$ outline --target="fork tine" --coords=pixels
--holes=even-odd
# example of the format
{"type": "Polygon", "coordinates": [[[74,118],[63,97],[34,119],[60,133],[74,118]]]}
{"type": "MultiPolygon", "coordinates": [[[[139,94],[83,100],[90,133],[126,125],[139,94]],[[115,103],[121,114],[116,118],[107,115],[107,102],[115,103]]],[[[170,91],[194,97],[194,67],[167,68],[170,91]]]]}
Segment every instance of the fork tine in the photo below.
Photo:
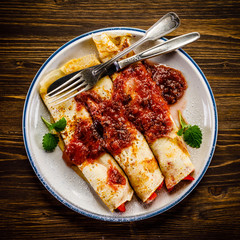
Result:
{"type": "Polygon", "coordinates": [[[86,87],[78,91],[67,98],[62,100],[61,101],[54,104],[53,106],[55,106],[68,100],[74,97],[80,93],[84,91],[86,91],[90,89],[91,88],[88,84],[86,87]]]}
{"type": "Polygon", "coordinates": [[[48,97],[52,97],[50,95],[54,93],[63,87],[69,84],[77,78],[81,76],[81,72],[79,73],[78,73],[71,78],[67,81],[56,88],[50,92],[45,95],[48,97]]]}
{"type": "Polygon", "coordinates": [[[83,87],[84,87],[84,85],[88,84],[84,81],[79,85],[78,86],[79,89],[83,87]]]}
{"type": "MultiPolygon", "coordinates": [[[[54,99],[49,102],[50,103],[54,102],[60,99],[61,98],[62,98],[77,90],[78,88],[79,90],[79,86],[77,86],[71,90],[67,92],[62,95],[61,95],[54,99]]],[[[88,86],[87,82],[85,87],[88,86]]]]}
{"type": "MultiPolygon", "coordinates": [[[[48,99],[55,97],[60,94],[75,86],[76,84],[81,83],[82,85],[81,81],[82,82],[84,83],[84,79],[83,81],[80,77],[80,79],[74,82],[65,88],[64,88],[58,92],[57,92],[50,96],[47,96],[47,100],[48,99]]],[[[80,89],[80,86],[79,87],[80,89]]]]}

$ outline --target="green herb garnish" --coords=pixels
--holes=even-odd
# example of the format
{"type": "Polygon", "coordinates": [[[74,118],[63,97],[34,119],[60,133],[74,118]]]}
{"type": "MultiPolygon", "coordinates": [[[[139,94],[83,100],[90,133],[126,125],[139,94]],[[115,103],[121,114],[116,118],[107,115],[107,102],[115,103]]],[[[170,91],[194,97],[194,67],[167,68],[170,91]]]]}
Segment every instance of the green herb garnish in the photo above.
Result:
{"type": "Polygon", "coordinates": [[[56,147],[59,141],[59,138],[57,134],[48,133],[44,135],[43,138],[42,144],[44,149],[46,150],[44,151],[53,151],[56,147]]]}
{"type": "Polygon", "coordinates": [[[179,120],[181,127],[181,129],[176,133],[180,136],[184,135],[183,136],[184,141],[190,146],[194,148],[200,148],[200,146],[202,142],[202,133],[200,128],[196,125],[191,125],[186,123],[186,122],[182,116],[181,111],[179,111],[179,120]]]}
{"type": "Polygon", "coordinates": [[[52,124],[42,117],[41,117],[43,121],[49,130],[50,132],[44,135],[43,138],[42,142],[43,148],[47,151],[53,151],[56,147],[59,141],[59,138],[56,132],[59,132],[64,130],[66,126],[66,122],[67,123],[65,118],[63,118],[52,124]],[[56,131],[55,133],[53,132],[56,131]]]}

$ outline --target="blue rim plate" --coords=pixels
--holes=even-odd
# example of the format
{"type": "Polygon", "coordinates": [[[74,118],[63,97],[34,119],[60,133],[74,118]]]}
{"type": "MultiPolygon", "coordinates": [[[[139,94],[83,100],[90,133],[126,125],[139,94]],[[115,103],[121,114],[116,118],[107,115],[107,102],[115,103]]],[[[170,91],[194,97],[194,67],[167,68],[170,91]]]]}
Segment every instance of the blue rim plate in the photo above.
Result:
{"type": "MultiPolygon", "coordinates": [[[[189,85],[186,95],[187,102],[186,111],[183,113],[190,123],[200,125],[203,131],[203,143],[200,150],[193,149],[189,149],[194,164],[196,168],[194,175],[195,179],[192,183],[181,185],[174,194],[169,194],[163,190],[157,200],[149,207],[142,205],[136,198],[131,202],[127,204],[127,213],[110,213],[100,202],[97,196],[90,197],[85,199],[85,195],[94,195],[94,193],[80,181],[84,181],[75,175],[61,160],[61,152],[59,149],[53,153],[46,153],[42,150],[41,143],[41,138],[46,130],[40,121],[40,116],[48,114],[38,94],[38,86],[42,76],[51,70],[55,69],[65,62],[76,56],[74,54],[80,50],[79,45],[83,48],[83,44],[90,41],[91,35],[103,32],[129,32],[138,39],[142,35],[146,32],[140,29],[120,27],[100,29],[86,33],[71,40],[62,46],[49,57],[39,70],[33,80],[29,88],[24,105],[22,125],[23,131],[23,137],[26,150],[30,163],[40,181],[53,196],[67,207],[83,215],[99,220],[117,222],[126,222],[146,219],[155,216],[168,210],[177,204],[193,191],[204,175],[211,161],[216,145],[218,127],[217,110],[213,94],[208,81],[199,67],[189,55],[181,49],[169,54],[157,58],[154,60],[163,63],[182,71],[189,85]],[[81,187],[79,190],[75,188],[78,183],[81,187]],[[89,202],[92,206],[89,207],[85,202],[89,202]],[[83,190],[84,196],[80,194],[83,190]],[[81,201],[77,201],[78,197],[81,201]]],[[[93,51],[93,46],[86,50],[82,50],[85,56],[87,51],[93,51]]]]}

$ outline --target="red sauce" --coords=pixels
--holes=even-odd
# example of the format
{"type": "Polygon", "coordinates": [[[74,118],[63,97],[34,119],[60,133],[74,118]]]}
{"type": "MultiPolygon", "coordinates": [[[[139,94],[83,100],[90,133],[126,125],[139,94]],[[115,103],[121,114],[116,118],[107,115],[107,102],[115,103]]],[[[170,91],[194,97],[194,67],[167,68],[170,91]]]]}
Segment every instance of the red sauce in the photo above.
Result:
{"type": "Polygon", "coordinates": [[[182,95],[187,86],[186,82],[181,73],[177,70],[160,65],[153,65],[138,63],[126,68],[120,72],[114,83],[112,98],[104,101],[95,93],[91,91],[82,93],[75,97],[77,104],[77,110],[81,110],[82,106],[86,106],[93,119],[93,123],[81,120],[77,124],[76,129],[72,141],[68,144],[63,157],[74,164],[78,165],[86,161],[92,161],[96,159],[107,149],[111,154],[115,155],[120,154],[122,150],[130,145],[136,135],[135,127],[144,134],[150,143],[160,137],[168,134],[172,129],[172,123],[168,106],[166,100],[170,104],[175,103],[182,95]]]}
{"type": "Polygon", "coordinates": [[[136,63],[138,64],[131,65],[119,73],[117,77],[114,81],[114,98],[115,102],[122,102],[125,108],[125,113],[130,121],[136,126],[136,128],[144,134],[149,142],[153,142],[155,140],[160,137],[168,134],[172,129],[172,122],[170,118],[170,114],[168,106],[166,101],[162,97],[160,89],[152,79],[150,75],[145,67],[142,63],[136,63]]]}
{"type": "Polygon", "coordinates": [[[123,149],[131,145],[131,143],[134,138],[136,132],[134,127],[128,120],[124,114],[124,107],[120,102],[116,102],[112,99],[108,100],[102,100],[97,94],[90,91],[91,92],[86,92],[82,94],[75,99],[79,102],[84,102],[92,117],[94,122],[94,126],[95,126],[98,132],[103,138],[105,147],[111,154],[115,155],[120,154],[123,149]]]}
{"type": "Polygon", "coordinates": [[[118,170],[116,167],[110,166],[110,167],[107,172],[108,182],[111,185],[119,184],[120,185],[124,185],[126,184],[126,180],[118,170]]]}
{"type": "Polygon", "coordinates": [[[77,124],[74,135],[72,140],[67,146],[64,153],[64,159],[68,159],[72,164],[79,165],[83,163],[85,161],[93,161],[99,157],[103,152],[104,154],[103,142],[93,125],[90,121],[84,120],[80,120],[77,124]]]}
{"type": "Polygon", "coordinates": [[[180,71],[163,65],[155,64],[150,64],[146,62],[145,63],[146,68],[147,67],[148,71],[152,76],[153,79],[161,89],[163,98],[169,103],[167,104],[173,104],[177,102],[183,95],[185,91],[187,88],[187,83],[184,77],[180,71]]]}

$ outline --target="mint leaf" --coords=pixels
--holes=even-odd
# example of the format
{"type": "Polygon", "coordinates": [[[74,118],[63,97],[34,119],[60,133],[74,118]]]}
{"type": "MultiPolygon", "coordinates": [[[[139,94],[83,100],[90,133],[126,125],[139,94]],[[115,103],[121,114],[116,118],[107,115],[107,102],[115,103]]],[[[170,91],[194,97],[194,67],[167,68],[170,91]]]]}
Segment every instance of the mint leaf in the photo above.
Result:
{"type": "Polygon", "coordinates": [[[182,127],[177,133],[178,136],[182,136],[184,129],[182,127]]]}
{"type": "Polygon", "coordinates": [[[194,148],[200,148],[200,146],[202,142],[202,133],[200,128],[196,125],[192,126],[186,122],[184,118],[182,116],[181,111],[179,111],[179,120],[181,127],[181,128],[177,133],[178,136],[183,136],[184,141],[190,146],[194,148]]]}
{"type": "Polygon", "coordinates": [[[54,129],[58,132],[63,131],[65,129],[67,122],[65,118],[64,117],[56,122],[52,124],[42,117],[41,117],[46,126],[48,127],[49,131],[52,131],[54,129]]]}
{"type": "Polygon", "coordinates": [[[200,146],[202,142],[202,133],[200,129],[197,125],[196,125],[189,127],[184,133],[183,138],[186,143],[190,146],[194,148],[200,148],[200,146]]]}
{"type": "Polygon", "coordinates": [[[56,123],[52,124],[52,127],[58,132],[63,131],[65,129],[67,122],[65,118],[63,116],[63,118],[57,121],[56,123]]]}
{"type": "Polygon", "coordinates": [[[59,137],[58,136],[53,130],[57,131],[58,132],[62,131],[65,129],[67,122],[65,118],[64,117],[56,122],[52,124],[42,117],[41,118],[43,122],[44,122],[48,129],[49,129],[50,133],[45,134],[43,137],[42,143],[43,147],[45,150],[50,152],[54,150],[56,147],[59,141],[59,137]]]}
{"type": "Polygon", "coordinates": [[[57,135],[56,134],[48,133],[44,135],[43,138],[42,143],[43,147],[45,150],[50,152],[54,150],[56,147],[59,141],[59,139],[57,135]]]}

